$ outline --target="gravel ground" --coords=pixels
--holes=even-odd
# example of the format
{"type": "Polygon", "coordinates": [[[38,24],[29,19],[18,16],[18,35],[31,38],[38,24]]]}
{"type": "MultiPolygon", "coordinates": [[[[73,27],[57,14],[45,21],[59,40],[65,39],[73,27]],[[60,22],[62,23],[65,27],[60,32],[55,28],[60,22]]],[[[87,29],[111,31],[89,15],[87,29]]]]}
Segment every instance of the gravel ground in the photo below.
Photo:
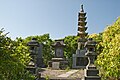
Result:
{"type": "Polygon", "coordinates": [[[69,78],[82,78],[84,75],[84,70],[79,70],[79,71],[69,76],[69,78]]]}
{"type": "MultiPolygon", "coordinates": [[[[46,68],[42,68],[41,71],[41,77],[48,78],[57,78],[58,75],[64,74],[68,71],[64,70],[54,70],[46,68]]],[[[69,76],[68,78],[79,78],[83,77],[84,73],[83,70],[79,70],[79,71],[69,76]]]]}
{"type": "Polygon", "coordinates": [[[55,70],[44,68],[41,69],[44,71],[41,71],[41,77],[47,77],[51,78],[52,77],[56,77],[61,74],[63,74],[67,71],[63,70],[55,70]]]}

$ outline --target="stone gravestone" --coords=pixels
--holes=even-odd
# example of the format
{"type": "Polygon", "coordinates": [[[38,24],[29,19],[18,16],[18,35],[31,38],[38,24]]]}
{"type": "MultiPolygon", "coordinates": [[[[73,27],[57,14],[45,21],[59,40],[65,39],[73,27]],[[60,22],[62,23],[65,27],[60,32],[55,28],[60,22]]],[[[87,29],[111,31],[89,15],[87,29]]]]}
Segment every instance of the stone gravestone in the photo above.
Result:
{"type": "Polygon", "coordinates": [[[44,67],[44,65],[42,55],[42,49],[43,45],[39,43],[39,47],[37,49],[37,62],[36,63],[38,67],[44,67]]]}
{"type": "Polygon", "coordinates": [[[51,67],[53,69],[65,69],[68,63],[69,62],[65,60],[64,55],[64,49],[65,45],[63,40],[55,40],[55,43],[52,45],[55,49],[55,54],[54,59],[53,57],[51,61],[49,61],[49,67],[51,67]]]}
{"type": "Polygon", "coordinates": [[[87,50],[86,54],[84,55],[88,56],[89,62],[89,63],[86,68],[84,74],[84,78],[81,80],[101,80],[101,79],[98,74],[99,74],[99,70],[97,70],[95,65],[94,64],[95,58],[97,55],[95,52],[95,48],[96,42],[91,39],[93,38],[90,38],[85,44],[85,46],[87,50]]]}
{"type": "Polygon", "coordinates": [[[55,47],[55,57],[58,58],[63,58],[64,57],[63,54],[63,47],[62,46],[60,47],[55,47]]]}

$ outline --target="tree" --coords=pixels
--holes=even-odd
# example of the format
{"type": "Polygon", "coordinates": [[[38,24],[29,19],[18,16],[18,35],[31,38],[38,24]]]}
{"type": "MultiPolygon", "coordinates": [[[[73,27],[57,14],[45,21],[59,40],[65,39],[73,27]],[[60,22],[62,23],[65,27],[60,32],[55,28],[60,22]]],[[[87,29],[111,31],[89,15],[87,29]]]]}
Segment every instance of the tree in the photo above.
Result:
{"type": "Polygon", "coordinates": [[[28,56],[25,55],[29,53],[27,53],[27,48],[25,46],[24,47],[22,43],[18,41],[14,41],[10,39],[10,38],[6,36],[8,34],[3,33],[4,31],[4,29],[1,29],[0,32],[0,80],[19,80],[23,79],[26,80],[30,79],[28,80],[32,79],[33,80],[29,74],[30,73],[26,73],[25,66],[26,62],[29,61],[29,56],[28,58],[29,54],[28,56]]]}
{"type": "Polygon", "coordinates": [[[103,48],[102,53],[101,51],[100,55],[98,55],[96,63],[98,66],[100,70],[101,74],[101,76],[105,79],[112,79],[116,80],[120,77],[119,73],[120,75],[120,18],[118,18],[118,19],[114,24],[107,27],[103,33],[102,38],[102,43],[101,43],[103,48]]]}
{"type": "Polygon", "coordinates": [[[72,67],[72,55],[75,54],[77,47],[77,41],[79,37],[75,36],[67,36],[64,38],[64,42],[66,45],[64,51],[65,57],[68,59],[69,63],[69,67],[72,67]]]}

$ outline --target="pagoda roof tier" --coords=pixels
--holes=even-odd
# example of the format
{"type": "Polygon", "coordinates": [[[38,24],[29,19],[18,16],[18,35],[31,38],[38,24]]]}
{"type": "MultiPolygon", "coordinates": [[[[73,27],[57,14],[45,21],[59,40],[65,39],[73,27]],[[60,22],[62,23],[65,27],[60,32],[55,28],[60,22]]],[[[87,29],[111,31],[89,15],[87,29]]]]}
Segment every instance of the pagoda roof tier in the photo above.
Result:
{"type": "Polygon", "coordinates": [[[86,31],[88,27],[78,26],[78,31],[80,29],[84,29],[86,31]]]}
{"type": "Polygon", "coordinates": [[[87,24],[87,22],[83,21],[78,21],[78,23],[82,23],[80,24],[85,23],[87,24]]]}
{"type": "Polygon", "coordinates": [[[78,16],[86,16],[86,13],[84,12],[79,12],[78,16]]]}
{"type": "Polygon", "coordinates": [[[87,23],[88,22],[78,21],[78,26],[85,26],[87,23]]]}
{"type": "Polygon", "coordinates": [[[83,32],[78,31],[78,35],[83,35],[87,36],[88,34],[89,33],[83,32]]]}
{"type": "Polygon", "coordinates": [[[78,16],[78,21],[85,21],[87,17],[78,16]]]}

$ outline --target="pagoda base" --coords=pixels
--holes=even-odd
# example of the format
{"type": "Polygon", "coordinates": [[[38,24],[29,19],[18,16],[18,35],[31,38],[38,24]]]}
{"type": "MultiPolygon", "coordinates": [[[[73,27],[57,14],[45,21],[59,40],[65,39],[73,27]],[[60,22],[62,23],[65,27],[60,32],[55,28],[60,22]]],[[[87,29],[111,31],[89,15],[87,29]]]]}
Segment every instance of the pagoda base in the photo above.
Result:
{"type": "Polygon", "coordinates": [[[88,66],[87,67],[84,71],[84,78],[81,80],[101,80],[101,77],[99,77],[99,70],[97,70],[95,65],[93,64],[91,64],[88,66]]]}
{"type": "Polygon", "coordinates": [[[98,76],[91,76],[87,77],[85,77],[81,80],[100,80],[102,79],[98,76]]]}
{"type": "Polygon", "coordinates": [[[72,56],[73,60],[72,67],[74,69],[85,69],[88,63],[88,57],[85,56],[86,50],[76,50],[76,54],[73,54],[72,56]]]}

